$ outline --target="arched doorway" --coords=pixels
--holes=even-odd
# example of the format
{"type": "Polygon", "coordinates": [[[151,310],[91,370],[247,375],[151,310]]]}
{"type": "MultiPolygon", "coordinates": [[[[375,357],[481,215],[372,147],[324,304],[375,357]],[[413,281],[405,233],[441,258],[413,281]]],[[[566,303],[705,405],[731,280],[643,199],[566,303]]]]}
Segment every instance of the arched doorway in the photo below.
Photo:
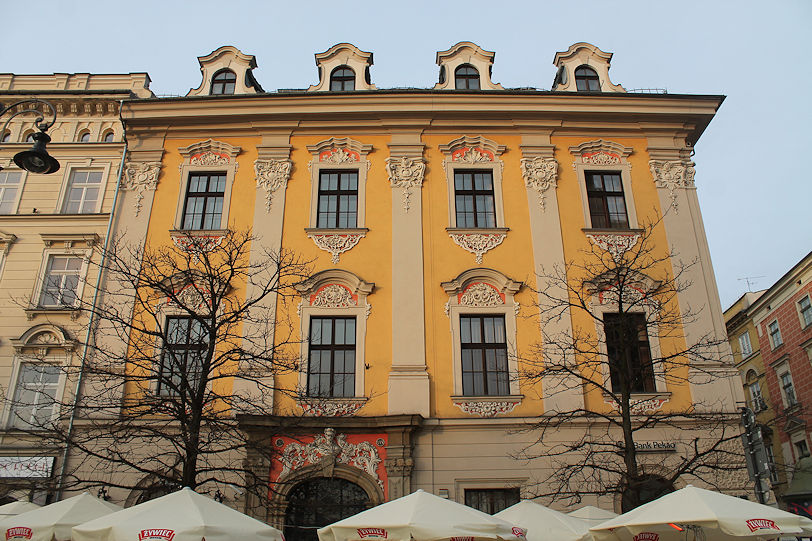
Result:
{"type": "Polygon", "coordinates": [[[317,529],[372,507],[370,498],[366,491],[358,485],[345,479],[337,478],[318,477],[308,479],[294,486],[287,494],[288,505],[285,512],[284,533],[286,541],[317,541],[317,529]]]}

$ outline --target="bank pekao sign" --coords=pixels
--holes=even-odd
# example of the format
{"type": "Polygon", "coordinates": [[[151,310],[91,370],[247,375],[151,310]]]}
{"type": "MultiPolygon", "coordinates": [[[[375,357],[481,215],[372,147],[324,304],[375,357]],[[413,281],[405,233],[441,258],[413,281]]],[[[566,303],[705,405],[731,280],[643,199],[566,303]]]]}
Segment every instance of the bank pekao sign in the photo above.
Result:
{"type": "Polygon", "coordinates": [[[676,442],[666,441],[650,441],[646,442],[635,442],[634,444],[636,452],[676,452],[676,442]]]}
{"type": "Polygon", "coordinates": [[[13,457],[5,456],[0,456],[0,478],[50,478],[55,458],[53,457],[33,457],[17,456],[13,457]]]}

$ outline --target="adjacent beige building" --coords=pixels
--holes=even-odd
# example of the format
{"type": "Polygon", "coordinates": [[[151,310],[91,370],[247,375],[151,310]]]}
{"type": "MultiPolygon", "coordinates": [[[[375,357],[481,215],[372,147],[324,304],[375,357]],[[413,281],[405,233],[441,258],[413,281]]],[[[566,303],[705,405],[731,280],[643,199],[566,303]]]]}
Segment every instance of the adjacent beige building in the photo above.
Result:
{"type": "MultiPolygon", "coordinates": [[[[56,122],[48,132],[52,140],[47,149],[61,164],[59,172],[41,176],[17,168],[11,157],[29,148],[35,115],[20,115],[11,120],[0,142],[0,265],[0,383],[4,399],[0,422],[0,501],[21,498],[43,503],[53,495],[60,475],[64,448],[44,448],[35,434],[26,433],[42,420],[63,418],[65,412],[58,411],[48,397],[69,401],[72,391],[59,367],[81,363],[88,325],[89,312],[78,305],[90,306],[95,291],[99,250],[105,241],[125,145],[119,115],[121,100],[151,96],[147,73],[112,75],[66,74],[44,75],[0,74],[0,101],[6,105],[32,97],[49,100],[58,112],[56,122]]],[[[13,113],[7,113],[2,119],[3,124],[13,113]]]]}

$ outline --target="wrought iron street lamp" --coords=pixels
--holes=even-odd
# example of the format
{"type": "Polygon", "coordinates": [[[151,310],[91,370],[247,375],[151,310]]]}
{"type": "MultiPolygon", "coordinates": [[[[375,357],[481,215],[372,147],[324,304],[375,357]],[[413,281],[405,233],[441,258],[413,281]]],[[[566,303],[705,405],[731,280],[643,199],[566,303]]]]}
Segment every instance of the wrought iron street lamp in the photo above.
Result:
{"type": "Polygon", "coordinates": [[[60,166],[59,162],[47,153],[46,144],[52,140],[46,132],[56,121],[57,115],[54,106],[48,101],[35,98],[29,98],[12,104],[2,110],[0,117],[10,111],[22,105],[28,106],[13,113],[5,123],[0,134],[5,134],[9,123],[15,117],[23,114],[32,113],[38,115],[33,124],[39,131],[31,135],[34,143],[31,149],[17,153],[13,159],[16,165],[27,171],[42,174],[50,174],[59,170],[60,166]],[[40,102],[49,108],[53,117],[50,122],[45,122],[42,112],[33,107],[40,102]]]}

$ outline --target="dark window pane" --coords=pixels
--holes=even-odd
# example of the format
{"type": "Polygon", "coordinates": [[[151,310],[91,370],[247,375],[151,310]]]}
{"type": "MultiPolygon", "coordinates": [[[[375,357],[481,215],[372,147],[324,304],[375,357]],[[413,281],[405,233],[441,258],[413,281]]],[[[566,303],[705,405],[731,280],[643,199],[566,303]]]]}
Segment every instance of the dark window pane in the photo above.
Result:
{"type": "Polygon", "coordinates": [[[318,207],[317,212],[317,228],[353,228],[357,226],[357,201],[358,171],[320,171],[318,207]]]}
{"type": "Polygon", "coordinates": [[[310,321],[310,333],[307,392],[309,396],[332,397],[352,397],[355,393],[354,381],[355,377],[355,319],[344,317],[313,317],[310,321]]]}
{"type": "Polygon", "coordinates": [[[605,172],[587,171],[586,176],[587,194],[592,228],[629,228],[622,183],[621,176],[614,172],[605,172]]]}
{"type": "Polygon", "coordinates": [[[225,174],[219,173],[196,173],[190,175],[184,207],[182,229],[193,230],[203,229],[207,230],[216,229],[221,227],[223,205],[226,180],[225,174]]]}
{"type": "Polygon", "coordinates": [[[507,347],[505,339],[504,322],[504,316],[499,315],[471,316],[460,316],[461,349],[463,394],[468,396],[487,395],[509,395],[507,357],[507,347]]]}
{"type": "Polygon", "coordinates": [[[455,171],[455,196],[456,226],[464,228],[489,228],[496,227],[492,171],[473,171],[455,171]]]}

